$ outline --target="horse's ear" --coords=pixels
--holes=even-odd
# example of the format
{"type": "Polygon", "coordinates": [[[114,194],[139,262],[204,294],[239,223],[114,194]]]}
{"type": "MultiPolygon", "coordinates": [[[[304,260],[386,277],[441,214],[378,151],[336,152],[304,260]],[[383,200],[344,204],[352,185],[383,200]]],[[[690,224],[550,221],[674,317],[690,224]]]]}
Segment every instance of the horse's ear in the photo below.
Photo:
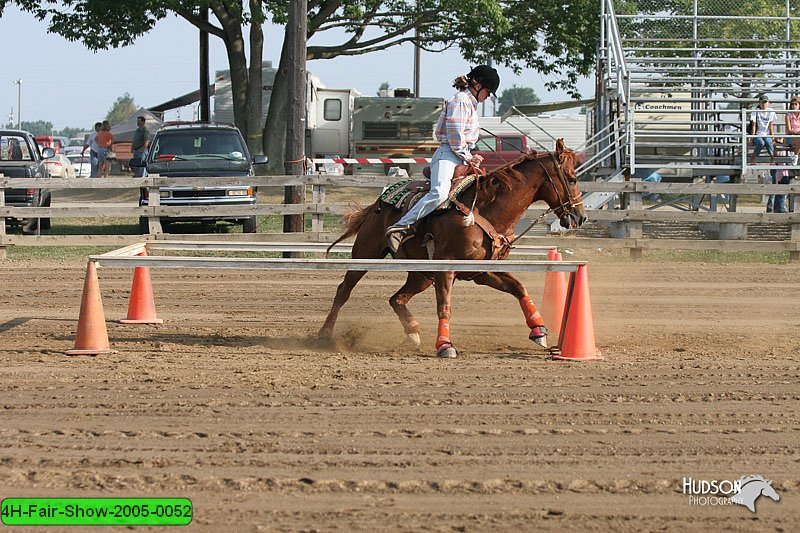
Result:
{"type": "Polygon", "coordinates": [[[559,138],[556,142],[556,154],[559,158],[561,156],[565,149],[565,145],[564,140],[563,138],[559,138]]]}

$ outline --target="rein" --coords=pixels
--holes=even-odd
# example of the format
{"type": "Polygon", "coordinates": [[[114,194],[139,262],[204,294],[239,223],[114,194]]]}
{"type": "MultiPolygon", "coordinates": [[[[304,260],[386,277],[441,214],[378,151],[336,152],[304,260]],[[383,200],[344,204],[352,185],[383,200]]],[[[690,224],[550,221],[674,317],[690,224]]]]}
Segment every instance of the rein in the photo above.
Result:
{"type": "MultiPolygon", "coordinates": [[[[561,165],[553,152],[547,152],[553,162],[557,172],[558,178],[562,185],[568,198],[555,208],[550,207],[533,220],[526,229],[519,234],[514,236],[508,243],[511,245],[528,232],[549,214],[559,209],[565,210],[580,206],[581,198],[580,194],[577,199],[573,198],[561,165]]],[[[562,198],[561,193],[557,187],[553,178],[545,166],[540,160],[542,158],[537,158],[532,160],[541,167],[557,195],[559,202],[562,198]]]]}
{"type": "MultiPolygon", "coordinates": [[[[544,154],[531,160],[539,165],[556,193],[558,199],[561,203],[554,208],[549,208],[541,214],[521,233],[510,238],[504,234],[500,234],[488,220],[475,211],[481,174],[475,166],[470,163],[470,166],[476,175],[476,190],[471,209],[450,195],[450,199],[459,211],[463,213],[466,217],[464,225],[468,226],[476,223],[489,237],[493,243],[492,260],[505,258],[515,242],[529,231],[547,215],[560,209],[565,212],[571,212],[572,208],[580,205],[581,195],[575,199],[572,195],[560,161],[553,152],[547,152],[556,169],[558,178],[563,187],[567,197],[563,202],[562,195],[547,167],[539,160],[544,158],[544,154]]],[[[508,171],[524,178],[522,174],[511,166],[508,171]]]]}

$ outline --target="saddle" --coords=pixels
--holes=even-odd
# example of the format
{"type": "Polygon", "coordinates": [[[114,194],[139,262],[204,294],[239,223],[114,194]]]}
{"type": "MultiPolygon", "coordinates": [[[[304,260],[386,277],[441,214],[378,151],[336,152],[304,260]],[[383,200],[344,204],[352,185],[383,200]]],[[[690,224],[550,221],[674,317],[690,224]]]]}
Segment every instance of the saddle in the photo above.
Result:
{"type": "MultiPolygon", "coordinates": [[[[388,187],[380,196],[380,200],[391,205],[402,212],[406,212],[430,190],[430,167],[425,167],[422,174],[428,179],[424,180],[407,180],[398,182],[388,187]]],[[[485,175],[485,171],[468,165],[458,165],[455,170],[447,200],[437,207],[437,213],[451,208],[457,204],[454,202],[463,192],[476,183],[477,177],[485,175]]]]}
{"type": "MultiPolygon", "coordinates": [[[[505,235],[498,232],[489,221],[476,211],[465,205],[457,198],[478,181],[478,177],[485,176],[485,171],[469,165],[458,165],[454,174],[447,200],[437,207],[433,214],[439,213],[454,207],[465,216],[465,226],[475,224],[487,235],[492,242],[492,250],[491,259],[505,259],[508,255],[512,246],[511,235],[505,235]]],[[[423,196],[430,190],[430,182],[426,180],[407,180],[393,184],[380,195],[380,200],[405,213],[423,196]]],[[[433,258],[435,245],[432,236],[426,228],[423,244],[427,249],[429,258],[433,258]]],[[[425,177],[430,178],[430,168],[426,167],[423,171],[425,177]]],[[[430,225],[430,218],[426,217],[426,226],[430,225]]]]}

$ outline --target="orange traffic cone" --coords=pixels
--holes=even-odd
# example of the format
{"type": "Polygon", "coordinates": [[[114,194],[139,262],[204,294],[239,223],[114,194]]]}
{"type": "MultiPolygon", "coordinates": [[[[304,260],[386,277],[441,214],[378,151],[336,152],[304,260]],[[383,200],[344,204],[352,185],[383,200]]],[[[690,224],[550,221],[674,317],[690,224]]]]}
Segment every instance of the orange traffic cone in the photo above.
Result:
{"type": "MultiPolygon", "coordinates": [[[[121,323],[128,324],[161,324],[164,320],[156,318],[156,311],[149,267],[141,267],[135,267],[128,309],[127,318],[120,320],[121,323]]],[[[143,256],[147,256],[146,250],[137,255],[143,256]]]]}
{"type": "Polygon", "coordinates": [[[559,339],[559,354],[552,356],[554,360],[581,361],[604,360],[596,348],[588,280],[588,273],[586,265],[580,265],[575,273],[571,274],[566,307],[559,339]]]}
{"type": "MultiPolygon", "coordinates": [[[[567,295],[567,280],[563,272],[547,272],[545,276],[544,290],[541,302],[542,306],[541,313],[545,324],[550,332],[560,333],[561,329],[567,295]]],[[[555,249],[551,247],[548,257],[548,261],[561,261],[561,254],[555,249]]]]}
{"type": "Polygon", "coordinates": [[[88,264],[83,290],[74,348],[65,352],[68,355],[97,355],[111,352],[104,315],[103,307],[95,263],[91,261],[88,264]]]}

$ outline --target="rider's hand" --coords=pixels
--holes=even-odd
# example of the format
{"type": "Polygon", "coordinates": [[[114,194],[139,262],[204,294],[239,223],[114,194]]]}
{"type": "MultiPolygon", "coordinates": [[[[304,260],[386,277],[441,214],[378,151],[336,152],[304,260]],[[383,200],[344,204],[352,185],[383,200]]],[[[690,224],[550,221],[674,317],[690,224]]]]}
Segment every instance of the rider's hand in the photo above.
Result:
{"type": "Polygon", "coordinates": [[[483,157],[480,155],[476,154],[471,156],[470,163],[476,167],[479,167],[483,161],[483,157]]]}

